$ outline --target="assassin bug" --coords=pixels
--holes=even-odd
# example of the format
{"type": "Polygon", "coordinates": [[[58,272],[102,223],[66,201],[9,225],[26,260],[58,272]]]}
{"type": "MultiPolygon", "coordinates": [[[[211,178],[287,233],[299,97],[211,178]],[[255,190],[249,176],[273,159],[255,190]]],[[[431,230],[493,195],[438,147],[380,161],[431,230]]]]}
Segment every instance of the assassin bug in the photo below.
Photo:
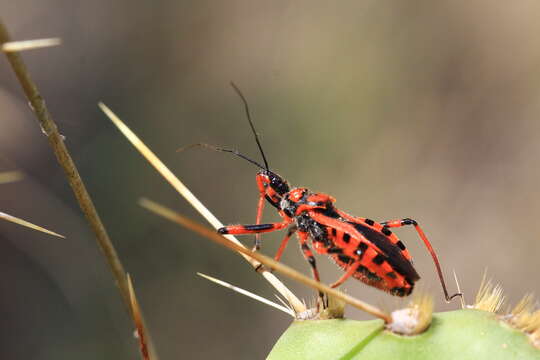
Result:
{"type": "Polygon", "coordinates": [[[463,294],[457,293],[449,296],[437,256],[425,234],[416,221],[408,218],[381,222],[377,222],[371,219],[352,216],[334,207],[335,198],[322,193],[315,193],[301,187],[291,188],[287,181],[269,169],[268,163],[252,121],[247,101],[235,84],[230,83],[242,100],[248,121],[263,160],[264,166],[235,150],[222,148],[206,144],[194,144],[218,151],[231,153],[246,160],[260,168],[256,176],[259,193],[256,221],[255,225],[231,225],[219,229],[218,233],[239,235],[256,233],[255,250],[260,248],[259,234],[289,228],[275,256],[275,260],[279,261],[291,236],[296,232],[304,256],[310,265],[315,279],[320,281],[315,259],[309,244],[309,240],[317,253],[329,255],[345,272],[331,287],[336,287],[342,284],[351,276],[367,284],[396,296],[408,296],[413,290],[415,284],[420,278],[412,263],[412,259],[406,247],[390,229],[406,226],[413,226],[424,243],[434,262],[446,301],[463,294]],[[265,201],[277,209],[282,221],[268,224],[261,224],[265,201]]]}

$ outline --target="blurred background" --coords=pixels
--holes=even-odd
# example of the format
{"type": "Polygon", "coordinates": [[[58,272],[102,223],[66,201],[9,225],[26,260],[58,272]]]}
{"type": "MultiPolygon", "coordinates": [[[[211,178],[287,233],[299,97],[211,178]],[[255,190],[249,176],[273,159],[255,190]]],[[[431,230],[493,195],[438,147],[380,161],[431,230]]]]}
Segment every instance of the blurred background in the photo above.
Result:
{"type": "MultiPolygon", "coordinates": [[[[293,184],[334,195],[338,207],[354,215],[383,220],[410,217],[420,221],[439,254],[451,292],[456,289],[451,270],[456,270],[468,303],[472,302],[484,271],[503,287],[511,304],[528,292],[540,293],[538,278],[540,243],[536,227],[540,211],[540,121],[540,4],[536,1],[505,2],[479,1],[339,1],[134,1],[0,0],[3,20],[17,40],[60,36],[64,45],[22,54],[63,134],[123,262],[133,277],[138,296],[161,359],[263,359],[290,321],[286,315],[195,276],[202,271],[272,299],[274,291],[240,257],[137,206],[138,197],[147,196],[201,222],[205,221],[150,167],[97,108],[98,100],[108,104],[224,223],[254,223],[257,198],[254,166],[227,155],[199,150],[177,153],[176,148],[199,141],[233,147],[258,160],[259,156],[239,100],[228,84],[233,79],[246,94],[271,167],[293,184]]],[[[68,236],[64,241],[5,222],[0,222],[0,359],[131,359],[139,357],[133,327],[93,237],[6,60],[0,60],[0,171],[20,170],[27,174],[25,180],[0,186],[0,209],[68,236]]],[[[411,228],[396,231],[409,248],[422,279],[417,288],[433,294],[439,311],[458,308],[457,302],[445,305],[431,258],[411,228]]],[[[391,310],[405,303],[353,280],[342,286],[348,293],[391,310]]],[[[293,241],[282,261],[308,274],[309,269],[293,241]]],[[[327,257],[317,259],[324,281],[333,282],[342,273],[327,257]]],[[[273,255],[284,233],[264,235],[263,253],[273,255]]],[[[310,300],[314,292],[286,281],[301,296],[310,300]]],[[[348,308],[349,318],[368,319],[364,314],[348,308]]],[[[264,219],[277,221],[277,214],[269,207],[264,219]]]]}

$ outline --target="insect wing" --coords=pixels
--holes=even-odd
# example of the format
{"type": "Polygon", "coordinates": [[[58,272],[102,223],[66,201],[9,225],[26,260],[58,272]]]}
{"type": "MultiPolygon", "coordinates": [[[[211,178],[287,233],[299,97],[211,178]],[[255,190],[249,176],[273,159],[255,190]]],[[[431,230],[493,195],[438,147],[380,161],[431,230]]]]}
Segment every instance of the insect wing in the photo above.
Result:
{"type": "Polygon", "coordinates": [[[337,216],[331,216],[331,213],[318,211],[310,211],[309,214],[312,219],[326,226],[337,228],[360,241],[364,241],[371,245],[372,248],[384,257],[384,261],[387,261],[390,266],[405,277],[412,283],[421,278],[412,265],[412,263],[404,257],[399,247],[391,242],[386,235],[370,226],[359,221],[349,221],[337,216]]]}

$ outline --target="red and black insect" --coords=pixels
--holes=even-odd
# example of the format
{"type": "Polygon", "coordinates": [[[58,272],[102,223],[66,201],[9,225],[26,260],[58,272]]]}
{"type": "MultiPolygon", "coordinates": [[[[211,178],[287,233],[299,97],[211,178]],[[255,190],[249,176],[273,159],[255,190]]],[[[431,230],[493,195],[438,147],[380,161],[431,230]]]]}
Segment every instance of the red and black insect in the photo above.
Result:
{"type": "MultiPolygon", "coordinates": [[[[423,241],[432,257],[447,301],[462,294],[456,293],[449,297],[437,256],[423,231],[416,221],[408,218],[381,222],[349,215],[334,206],[335,199],[329,195],[312,192],[306,188],[291,188],[287,181],[269,169],[267,160],[252,122],[248,105],[243,95],[235,85],[231,84],[243,101],[248,120],[264,162],[264,166],[234,150],[221,148],[205,144],[198,144],[218,151],[229,152],[248,161],[261,169],[255,176],[260,196],[257,210],[256,225],[231,225],[218,229],[219,233],[236,235],[265,233],[288,228],[275,257],[279,261],[291,236],[296,232],[304,256],[311,266],[314,278],[320,281],[315,259],[310,246],[310,241],[316,253],[329,255],[345,272],[331,287],[336,287],[342,284],[351,276],[367,284],[397,296],[406,296],[412,293],[415,284],[420,278],[412,263],[411,257],[405,246],[390,229],[405,226],[414,226],[419,236],[423,241]],[[276,223],[260,224],[265,201],[277,209],[282,221],[276,223]]],[[[260,249],[260,241],[257,234],[255,242],[255,250],[260,249]]]]}

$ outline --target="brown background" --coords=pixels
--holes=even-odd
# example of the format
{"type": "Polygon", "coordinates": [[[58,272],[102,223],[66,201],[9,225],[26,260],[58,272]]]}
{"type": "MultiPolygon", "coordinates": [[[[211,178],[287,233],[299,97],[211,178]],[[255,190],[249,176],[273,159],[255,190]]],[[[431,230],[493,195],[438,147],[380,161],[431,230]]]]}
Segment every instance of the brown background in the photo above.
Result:
{"type": "MultiPolygon", "coordinates": [[[[225,223],[253,223],[257,196],[254,167],[223,154],[195,150],[177,155],[177,147],[200,141],[235,147],[255,158],[259,158],[238,98],[227,84],[233,79],[246,93],[272,167],[293,184],[332,194],[342,210],[379,220],[413,217],[423,224],[441,258],[451,289],[456,289],[450,272],[456,268],[468,301],[472,301],[484,270],[504,287],[510,301],[515,303],[523,294],[540,290],[537,278],[540,243],[538,238],[540,127],[540,6],[539,2],[447,1],[319,1],[129,1],[1,0],[2,17],[16,40],[58,36],[65,42],[60,47],[24,53],[24,57],[62,131],[123,261],[135,280],[136,289],[162,359],[263,358],[290,320],[283,314],[199,279],[194,272],[208,273],[271,298],[274,292],[237,256],[139,208],[136,201],[142,194],[200,220],[198,216],[143,160],[95,106],[102,100],[121,116],[225,223]]],[[[0,62],[0,170],[21,169],[29,176],[22,182],[0,186],[0,210],[28,219],[68,236],[67,240],[54,239],[4,222],[0,223],[0,357],[4,359],[132,359],[138,356],[133,330],[103,260],[5,59],[0,62]]],[[[445,305],[431,259],[410,228],[398,232],[413,254],[422,279],[419,287],[435,295],[438,310],[457,308],[457,304],[445,305]]],[[[351,280],[344,287],[350,294],[393,310],[401,302],[351,280]]],[[[282,261],[309,273],[296,245],[290,246],[282,261]]],[[[318,260],[325,282],[334,281],[341,272],[326,258],[318,260]]],[[[282,234],[265,235],[263,251],[273,255],[282,234]]],[[[298,293],[308,299],[312,292],[292,283],[298,293]]],[[[351,318],[369,318],[350,309],[351,318]]],[[[266,220],[277,220],[277,215],[268,210],[266,220]]]]}

